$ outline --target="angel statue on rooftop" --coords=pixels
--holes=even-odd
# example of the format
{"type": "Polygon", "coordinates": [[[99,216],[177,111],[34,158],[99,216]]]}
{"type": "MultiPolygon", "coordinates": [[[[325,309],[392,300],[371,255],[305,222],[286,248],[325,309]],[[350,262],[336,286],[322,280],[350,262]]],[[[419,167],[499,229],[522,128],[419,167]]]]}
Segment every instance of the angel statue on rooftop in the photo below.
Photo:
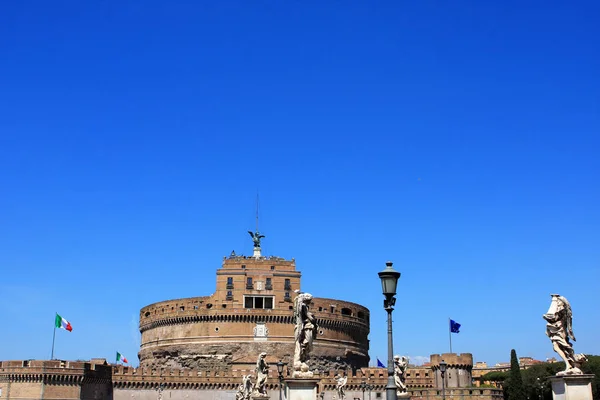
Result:
{"type": "Polygon", "coordinates": [[[253,241],[255,249],[256,248],[260,248],[261,246],[261,239],[265,237],[265,236],[259,233],[258,230],[256,232],[248,231],[253,241]]]}

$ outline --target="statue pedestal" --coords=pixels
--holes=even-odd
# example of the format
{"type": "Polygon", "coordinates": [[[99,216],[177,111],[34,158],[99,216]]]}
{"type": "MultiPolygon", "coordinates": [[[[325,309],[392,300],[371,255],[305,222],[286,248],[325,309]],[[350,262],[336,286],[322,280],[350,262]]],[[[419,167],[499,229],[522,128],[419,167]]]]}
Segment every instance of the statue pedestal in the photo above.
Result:
{"type": "Polygon", "coordinates": [[[304,379],[300,378],[296,379],[292,378],[292,379],[285,379],[286,389],[285,391],[286,395],[286,400],[317,400],[317,390],[320,379],[304,379]]]}
{"type": "Polygon", "coordinates": [[[574,375],[556,376],[549,378],[551,382],[553,395],[553,400],[592,400],[592,392],[591,383],[594,377],[593,373],[583,375],[574,375]]]}

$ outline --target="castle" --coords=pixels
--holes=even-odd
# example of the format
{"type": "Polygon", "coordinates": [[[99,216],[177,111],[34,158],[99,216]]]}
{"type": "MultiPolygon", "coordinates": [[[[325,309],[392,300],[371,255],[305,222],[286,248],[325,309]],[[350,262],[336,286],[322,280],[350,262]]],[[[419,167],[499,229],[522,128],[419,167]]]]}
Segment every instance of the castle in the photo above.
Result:
{"type": "MultiPolygon", "coordinates": [[[[209,296],[167,300],[143,307],[140,311],[141,344],[139,354],[140,368],[109,364],[104,359],[93,359],[88,362],[20,360],[0,362],[0,399],[131,400],[184,400],[190,398],[217,400],[233,399],[243,375],[253,373],[258,354],[265,351],[271,367],[267,384],[272,399],[278,399],[281,382],[274,364],[281,360],[288,365],[283,372],[283,383],[291,374],[291,363],[294,351],[294,324],[292,320],[293,298],[301,289],[301,273],[296,268],[295,260],[261,256],[259,233],[253,234],[255,244],[253,256],[240,256],[233,253],[224,259],[221,268],[216,271],[216,292],[209,296]]],[[[320,399],[335,400],[336,374],[347,376],[346,399],[364,398],[366,392],[370,398],[384,398],[387,379],[387,369],[368,367],[370,311],[362,305],[341,300],[314,297],[310,306],[318,324],[318,333],[311,356],[310,365],[315,372],[320,399]]],[[[442,375],[438,365],[443,359],[447,364],[447,371],[443,378],[447,398],[476,398],[480,400],[502,400],[502,389],[473,387],[471,373],[474,361],[471,354],[431,355],[431,365],[407,369],[407,384],[411,397],[435,400],[441,400],[442,375]]]]}
{"type": "MultiPolygon", "coordinates": [[[[140,312],[140,331],[142,335],[139,356],[141,367],[159,367],[194,368],[220,371],[241,368],[253,368],[258,353],[267,352],[270,361],[290,362],[294,352],[294,324],[292,320],[292,302],[296,291],[301,290],[301,273],[296,270],[295,260],[286,260],[282,258],[257,256],[247,257],[233,254],[223,260],[222,267],[216,271],[216,292],[210,296],[162,301],[142,308],[140,312]]],[[[314,343],[312,366],[320,370],[344,368],[360,368],[368,366],[369,309],[358,304],[340,300],[314,297],[310,308],[317,319],[318,335],[314,343]]]]}

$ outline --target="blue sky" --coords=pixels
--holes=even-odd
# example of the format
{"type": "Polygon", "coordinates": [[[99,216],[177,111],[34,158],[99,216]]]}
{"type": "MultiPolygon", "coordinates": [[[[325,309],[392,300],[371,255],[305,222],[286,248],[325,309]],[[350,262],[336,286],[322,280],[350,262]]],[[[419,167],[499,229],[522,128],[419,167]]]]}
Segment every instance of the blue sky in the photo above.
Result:
{"type": "Polygon", "coordinates": [[[472,352],[477,361],[506,362],[513,347],[520,356],[554,357],[541,315],[548,309],[551,293],[561,293],[573,303],[576,351],[600,355],[596,286],[600,276],[600,156],[599,3],[591,2],[527,1],[329,1],[108,1],[5,1],[0,7],[0,287],[0,318],[7,323],[1,333],[0,359],[49,358],[55,311],[72,321],[74,332],[57,332],[56,356],[64,359],[113,358],[116,350],[135,360],[139,342],[138,309],[157,300],[212,294],[222,257],[232,252],[250,254],[256,192],[260,191],[264,253],[295,259],[303,275],[303,289],[317,295],[359,302],[371,309],[371,356],[386,359],[385,317],[377,274],[389,259],[402,274],[394,320],[395,351],[415,359],[448,350],[448,316],[464,325],[452,341],[455,352],[472,352]]]}

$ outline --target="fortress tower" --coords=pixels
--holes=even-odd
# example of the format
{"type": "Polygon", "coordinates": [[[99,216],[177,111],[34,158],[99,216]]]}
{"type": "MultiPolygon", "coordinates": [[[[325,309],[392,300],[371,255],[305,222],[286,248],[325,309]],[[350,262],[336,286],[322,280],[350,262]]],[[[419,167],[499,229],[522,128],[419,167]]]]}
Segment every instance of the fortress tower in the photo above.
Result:
{"type": "MultiPolygon", "coordinates": [[[[224,259],[221,268],[216,271],[216,292],[209,296],[161,301],[142,308],[140,312],[140,330],[142,338],[139,356],[141,367],[182,367],[215,370],[225,370],[249,367],[255,364],[257,355],[263,351],[268,353],[269,363],[280,359],[289,363],[293,359],[294,341],[293,298],[301,288],[301,272],[296,270],[295,259],[288,260],[278,257],[263,257],[260,252],[260,240],[254,237],[254,253],[252,257],[239,256],[234,253],[224,259]]],[[[310,308],[317,319],[318,331],[312,354],[312,366],[321,370],[340,368],[360,368],[368,366],[369,310],[358,304],[340,300],[314,297],[310,308]]]]}
{"type": "Polygon", "coordinates": [[[444,377],[446,388],[464,388],[472,386],[472,375],[473,359],[472,354],[468,353],[459,354],[453,353],[445,353],[441,355],[435,354],[430,356],[431,367],[434,374],[434,384],[438,389],[442,389],[442,380],[441,373],[439,369],[439,364],[443,359],[447,364],[447,370],[444,377]]]}

